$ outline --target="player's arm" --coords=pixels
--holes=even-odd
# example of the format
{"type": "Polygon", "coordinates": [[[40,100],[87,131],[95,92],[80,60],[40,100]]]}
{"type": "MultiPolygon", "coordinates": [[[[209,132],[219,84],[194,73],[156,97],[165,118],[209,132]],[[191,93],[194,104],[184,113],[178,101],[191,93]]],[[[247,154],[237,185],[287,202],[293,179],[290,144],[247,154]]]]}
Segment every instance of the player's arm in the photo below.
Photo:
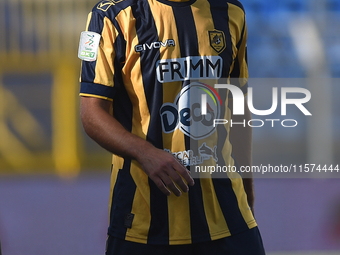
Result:
{"type": "MultiPolygon", "coordinates": [[[[230,134],[230,138],[232,143],[233,149],[233,154],[236,160],[240,166],[252,166],[252,127],[246,124],[251,118],[251,114],[249,110],[248,106],[245,99],[245,115],[232,115],[233,124],[236,122],[241,123],[245,122],[245,126],[238,124],[231,127],[230,134]]],[[[251,173],[245,173],[243,177],[243,181],[249,205],[254,214],[254,202],[255,198],[253,182],[253,178],[251,173]]],[[[231,111],[232,109],[232,103],[231,105],[231,111]]]]}
{"type": "Polygon", "coordinates": [[[188,187],[181,177],[190,185],[195,184],[186,168],[177,161],[173,155],[155,147],[151,144],[143,139],[129,132],[109,113],[113,103],[110,101],[93,97],[81,97],[81,119],[86,133],[95,141],[104,148],[115,154],[123,157],[137,160],[145,172],[155,183],[160,190],[166,195],[170,195],[171,191],[177,196],[181,196],[181,191],[176,187],[175,182],[182,191],[187,192],[188,187]]]}
{"type": "Polygon", "coordinates": [[[119,88],[123,84],[113,84],[115,73],[115,65],[110,63],[114,63],[123,57],[117,57],[116,52],[125,52],[124,39],[120,34],[114,23],[110,18],[106,18],[106,12],[96,9],[89,15],[87,25],[87,30],[101,35],[98,51],[98,56],[96,60],[91,62],[83,61],[81,76],[81,117],[85,131],[91,138],[104,148],[113,153],[122,157],[137,160],[145,172],[155,183],[164,194],[169,195],[171,190],[178,197],[181,193],[178,187],[185,192],[189,189],[184,180],[190,185],[193,185],[193,181],[186,168],[177,161],[173,155],[155,147],[141,138],[128,132],[110,113],[110,109],[112,109],[112,102],[101,98],[105,98],[112,99],[119,88]]]}

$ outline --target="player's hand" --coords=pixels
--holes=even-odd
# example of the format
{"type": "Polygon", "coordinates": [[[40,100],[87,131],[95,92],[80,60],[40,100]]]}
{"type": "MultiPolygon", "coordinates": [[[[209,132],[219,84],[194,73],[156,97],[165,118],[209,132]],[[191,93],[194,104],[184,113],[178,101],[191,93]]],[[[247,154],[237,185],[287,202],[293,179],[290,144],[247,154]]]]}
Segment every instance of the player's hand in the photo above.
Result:
{"type": "Polygon", "coordinates": [[[170,195],[172,191],[176,196],[180,196],[182,194],[181,189],[184,193],[189,191],[188,185],[192,186],[194,185],[194,181],[190,175],[190,172],[180,163],[176,159],[173,155],[163,150],[152,147],[144,150],[143,154],[138,160],[142,167],[145,172],[156,185],[165,195],[170,195]]]}

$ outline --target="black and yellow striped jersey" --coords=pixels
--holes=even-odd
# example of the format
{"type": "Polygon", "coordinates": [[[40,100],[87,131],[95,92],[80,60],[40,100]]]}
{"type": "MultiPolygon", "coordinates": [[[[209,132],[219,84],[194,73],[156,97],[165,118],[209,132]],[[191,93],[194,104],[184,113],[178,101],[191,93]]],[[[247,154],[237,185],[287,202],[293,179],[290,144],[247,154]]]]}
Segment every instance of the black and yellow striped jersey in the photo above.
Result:
{"type": "MultiPolygon", "coordinates": [[[[98,3],[89,15],[87,29],[101,35],[97,59],[93,61],[83,61],[82,66],[80,95],[102,98],[113,101],[113,115],[127,130],[150,142],[157,147],[173,153],[186,166],[195,166],[203,162],[211,164],[237,165],[232,155],[232,145],[229,139],[229,125],[224,125],[215,129],[211,124],[212,117],[230,119],[230,111],[227,105],[229,92],[216,91],[213,86],[220,78],[248,78],[246,59],[246,26],[244,10],[240,2],[236,0],[196,0],[182,1],[152,0],[111,0],[98,3]],[[207,94],[207,117],[199,114],[201,94],[207,94]]],[[[223,178],[198,178],[188,192],[179,197],[164,195],[141,169],[138,162],[113,155],[110,204],[110,223],[108,234],[134,242],[153,244],[186,244],[217,239],[239,233],[257,225],[248,205],[242,179],[229,175],[223,178]]],[[[246,83],[239,83],[243,91],[247,87],[246,83]]]]}

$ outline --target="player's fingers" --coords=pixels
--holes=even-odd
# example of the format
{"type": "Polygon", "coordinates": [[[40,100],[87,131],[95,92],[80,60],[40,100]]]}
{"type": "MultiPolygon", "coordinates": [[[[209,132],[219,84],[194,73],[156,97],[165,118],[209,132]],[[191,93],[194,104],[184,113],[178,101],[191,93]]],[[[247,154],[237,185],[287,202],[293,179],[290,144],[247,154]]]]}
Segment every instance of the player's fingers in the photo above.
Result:
{"type": "Polygon", "coordinates": [[[180,174],[174,169],[171,169],[167,172],[168,174],[175,183],[176,184],[180,187],[183,192],[188,192],[189,190],[188,186],[186,184],[180,174]]]}
{"type": "Polygon", "coordinates": [[[181,164],[177,161],[176,162],[173,166],[173,167],[175,170],[176,171],[185,179],[188,184],[188,185],[192,186],[194,185],[194,181],[190,174],[190,171],[189,171],[181,164]]]}
{"type": "Polygon", "coordinates": [[[160,175],[162,176],[160,176],[162,180],[168,189],[173,192],[176,196],[180,196],[182,194],[180,190],[178,188],[174,183],[173,181],[167,173],[166,172],[162,174],[160,175]]]}
{"type": "Polygon", "coordinates": [[[157,177],[159,178],[157,178],[154,180],[153,180],[156,185],[165,195],[169,196],[171,193],[170,191],[165,185],[161,178],[157,177]]]}

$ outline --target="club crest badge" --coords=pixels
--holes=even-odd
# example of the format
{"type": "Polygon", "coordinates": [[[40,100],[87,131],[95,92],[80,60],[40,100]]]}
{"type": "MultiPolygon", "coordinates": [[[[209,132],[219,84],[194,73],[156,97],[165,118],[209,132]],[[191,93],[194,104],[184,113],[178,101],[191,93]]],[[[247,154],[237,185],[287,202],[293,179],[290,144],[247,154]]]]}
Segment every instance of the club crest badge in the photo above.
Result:
{"type": "Polygon", "coordinates": [[[226,47],[226,43],[225,36],[223,31],[215,30],[213,31],[208,31],[209,33],[210,45],[219,55],[226,47]]]}

